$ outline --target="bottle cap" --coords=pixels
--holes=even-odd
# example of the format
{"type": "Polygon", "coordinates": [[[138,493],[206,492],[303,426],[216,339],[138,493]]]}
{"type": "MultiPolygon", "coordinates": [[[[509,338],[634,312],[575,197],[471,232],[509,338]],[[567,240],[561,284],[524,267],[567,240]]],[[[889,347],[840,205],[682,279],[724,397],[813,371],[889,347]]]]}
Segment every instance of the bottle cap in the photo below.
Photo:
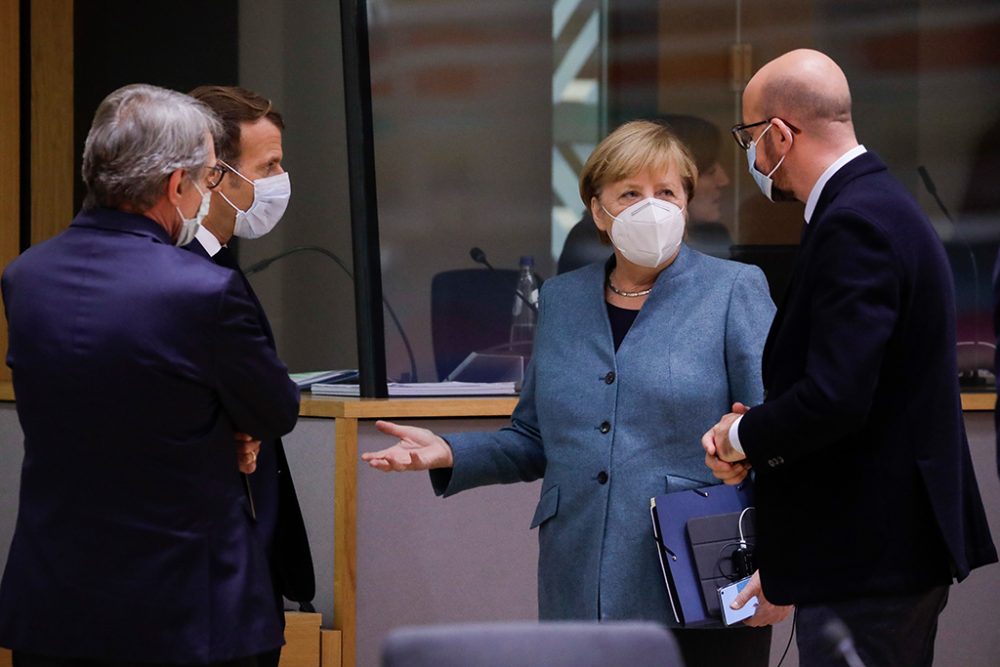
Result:
{"type": "Polygon", "coordinates": [[[520,266],[533,266],[534,262],[533,256],[520,256],[520,266]]]}

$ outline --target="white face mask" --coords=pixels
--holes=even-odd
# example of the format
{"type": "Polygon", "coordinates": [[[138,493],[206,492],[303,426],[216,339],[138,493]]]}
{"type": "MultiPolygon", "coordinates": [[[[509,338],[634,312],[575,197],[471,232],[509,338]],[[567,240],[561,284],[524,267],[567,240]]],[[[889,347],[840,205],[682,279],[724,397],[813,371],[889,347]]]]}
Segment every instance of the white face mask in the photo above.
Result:
{"type": "Polygon", "coordinates": [[[251,181],[228,165],[224,165],[236,175],[252,185],[254,189],[254,200],[248,211],[243,211],[230,201],[220,189],[218,193],[236,212],[234,235],[239,238],[252,239],[259,238],[272,230],[281,218],[287,207],[291,192],[289,175],[287,172],[251,181]]]}
{"type": "Polygon", "coordinates": [[[614,244],[626,259],[635,264],[653,269],[674,255],[682,240],[685,226],[683,210],[673,203],[655,198],[647,198],[628,207],[615,217],[602,206],[606,214],[613,218],[615,222],[611,228],[610,236],[614,244]]]}
{"type": "Polygon", "coordinates": [[[782,156],[781,158],[772,170],[766,175],[760,172],[755,165],[757,144],[773,125],[769,124],[756,140],[750,143],[747,153],[749,172],[761,191],[769,200],[774,201],[773,184],[772,176],[781,165],[786,156],[782,156]]]}
{"type": "Polygon", "coordinates": [[[181,228],[178,237],[175,242],[175,245],[180,246],[186,245],[194,238],[201,223],[208,213],[211,201],[211,192],[207,190],[203,192],[199,186],[193,181],[191,182],[202,196],[202,199],[198,210],[193,218],[186,218],[181,211],[179,207],[175,207],[182,221],[181,228]]]}

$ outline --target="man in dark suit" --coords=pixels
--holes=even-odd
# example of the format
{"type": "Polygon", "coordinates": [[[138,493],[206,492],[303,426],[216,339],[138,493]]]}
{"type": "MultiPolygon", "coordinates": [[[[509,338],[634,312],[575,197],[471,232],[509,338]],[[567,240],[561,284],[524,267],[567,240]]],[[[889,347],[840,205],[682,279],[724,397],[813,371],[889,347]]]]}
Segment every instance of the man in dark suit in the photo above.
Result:
{"type": "Polygon", "coordinates": [[[82,172],[88,192],[84,208],[65,232],[24,252],[4,272],[2,286],[9,327],[8,356],[25,443],[18,518],[0,592],[0,645],[14,649],[14,664],[25,667],[200,664],[255,667],[259,655],[279,648],[282,640],[266,553],[258,538],[238,471],[253,472],[258,440],[276,438],[292,429],[298,416],[298,391],[262,331],[253,301],[239,276],[174,246],[184,223],[198,220],[208,208],[207,189],[219,181],[212,137],[220,128],[210,109],[184,94],[136,84],[115,91],[100,104],[86,141],[82,172]]]}
{"type": "Polygon", "coordinates": [[[834,61],[815,51],[798,49],[767,64],[749,81],[743,96],[743,123],[732,130],[763,193],[772,199],[798,199],[806,204],[806,225],[791,284],[772,326],[762,357],[765,403],[748,410],[738,403],[703,439],[707,464],[724,481],[740,480],[751,464],[756,473],[757,573],[737,602],[737,607],[755,593],[776,604],[797,604],[799,654],[804,665],[840,665],[822,632],[832,618],[840,617],[852,633],[865,665],[931,665],[938,616],[953,578],[964,579],[971,569],[997,560],[974,474],[966,439],[957,378],[954,298],[951,274],[941,242],[913,198],[855,138],[847,79],[834,61]]]}
{"type": "MultiPolygon", "coordinates": [[[[215,142],[216,154],[225,171],[223,178],[212,190],[212,204],[193,240],[183,247],[236,272],[253,300],[269,345],[275,347],[273,334],[264,310],[227,244],[233,237],[256,238],[272,230],[283,214],[290,196],[289,176],[282,167],[282,141],[283,119],[267,99],[247,89],[227,86],[202,86],[189,93],[213,110],[223,127],[215,142]]],[[[308,611],[315,592],[314,571],[306,531],[281,440],[274,439],[262,442],[256,473],[249,477],[260,534],[268,552],[275,588],[275,602],[280,621],[284,623],[284,597],[298,602],[308,611]]],[[[278,664],[279,650],[261,660],[261,667],[278,664]]]]}
{"type": "MultiPolygon", "coordinates": [[[[995,262],[992,285],[993,285],[994,312],[994,332],[996,337],[994,370],[996,378],[1000,379],[1000,252],[998,252],[998,256],[995,262]]],[[[998,476],[1000,476],[1000,399],[995,404],[995,427],[997,446],[997,466],[998,476]]],[[[996,380],[996,385],[1000,388],[1000,380],[996,380]]]]}

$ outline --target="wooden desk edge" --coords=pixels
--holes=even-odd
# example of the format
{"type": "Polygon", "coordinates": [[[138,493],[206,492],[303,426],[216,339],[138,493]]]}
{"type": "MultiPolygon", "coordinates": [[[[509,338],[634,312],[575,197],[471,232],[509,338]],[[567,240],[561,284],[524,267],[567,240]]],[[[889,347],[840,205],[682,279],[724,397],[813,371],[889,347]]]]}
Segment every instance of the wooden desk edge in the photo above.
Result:
{"type": "MultiPolygon", "coordinates": [[[[390,418],[504,417],[510,416],[517,402],[517,398],[505,396],[489,397],[456,397],[367,399],[343,397],[313,396],[306,391],[302,396],[300,411],[302,417],[369,419],[390,418]]],[[[996,403],[996,394],[992,392],[961,393],[963,411],[992,411],[996,403]]],[[[14,402],[14,393],[11,381],[0,381],[0,402],[14,402]]]]}
{"type": "Polygon", "coordinates": [[[385,399],[367,399],[342,397],[312,396],[303,392],[300,408],[300,416],[309,417],[348,418],[352,419],[480,417],[509,417],[517,403],[517,397],[510,396],[482,397],[391,398],[385,399]]]}

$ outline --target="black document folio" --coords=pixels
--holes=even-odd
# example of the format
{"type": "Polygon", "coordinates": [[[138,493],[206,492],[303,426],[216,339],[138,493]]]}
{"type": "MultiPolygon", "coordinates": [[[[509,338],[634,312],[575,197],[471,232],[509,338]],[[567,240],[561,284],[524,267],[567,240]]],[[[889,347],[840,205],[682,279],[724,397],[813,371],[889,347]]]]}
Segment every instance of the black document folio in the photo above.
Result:
{"type": "Polygon", "coordinates": [[[688,627],[721,624],[717,588],[729,584],[737,578],[734,572],[732,556],[740,542],[740,515],[742,519],[743,536],[752,548],[754,533],[752,502],[752,484],[746,479],[741,485],[717,485],[665,494],[651,498],[650,505],[654,534],[669,599],[676,621],[688,627]]]}

